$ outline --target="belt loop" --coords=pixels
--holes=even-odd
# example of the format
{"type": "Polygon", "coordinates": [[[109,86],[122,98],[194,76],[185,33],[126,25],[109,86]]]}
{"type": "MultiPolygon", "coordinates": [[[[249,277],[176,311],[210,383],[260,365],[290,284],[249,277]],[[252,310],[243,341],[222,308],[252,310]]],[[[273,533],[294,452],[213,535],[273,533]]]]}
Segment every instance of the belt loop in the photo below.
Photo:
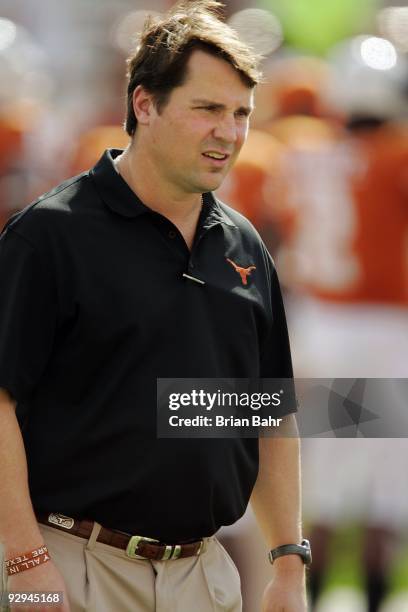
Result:
{"type": "Polygon", "coordinates": [[[214,539],[214,536],[209,536],[211,537],[205,537],[201,540],[203,540],[202,548],[201,546],[200,553],[200,557],[201,555],[201,554],[205,553],[208,548],[210,544],[214,539]]]}
{"type": "Polygon", "coordinates": [[[91,550],[94,548],[96,541],[101,529],[102,528],[100,524],[95,521],[93,525],[92,531],[88,541],[85,548],[91,550]]]}

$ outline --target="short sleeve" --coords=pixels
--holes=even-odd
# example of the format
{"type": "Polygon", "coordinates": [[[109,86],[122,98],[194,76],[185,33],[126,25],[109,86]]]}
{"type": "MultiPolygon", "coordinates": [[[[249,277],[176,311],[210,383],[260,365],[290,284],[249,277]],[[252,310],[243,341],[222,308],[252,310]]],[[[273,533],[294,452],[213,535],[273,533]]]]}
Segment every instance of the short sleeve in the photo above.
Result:
{"type": "Polygon", "coordinates": [[[28,399],[34,392],[44,372],[53,346],[57,314],[57,304],[55,286],[50,265],[43,253],[39,253],[27,239],[15,231],[7,228],[0,237],[0,387],[7,389],[14,399],[19,402],[28,399]]]}
{"type": "Polygon", "coordinates": [[[282,401],[279,412],[281,416],[297,411],[297,404],[288,331],[283,300],[277,273],[271,257],[268,252],[268,260],[270,276],[270,290],[272,317],[272,321],[269,333],[266,338],[262,348],[261,361],[261,375],[262,379],[280,379],[282,383],[282,387],[285,391],[284,396],[281,397],[282,401]]]}
{"type": "Polygon", "coordinates": [[[282,295],[276,270],[271,257],[268,253],[269,274],[270,282],[270,293],[272,316],[272,321],[268,337],[264,343],[261,358],[261,373],[262,377],[288,378],[292,378],[293,374],[291,356],[287,325],[282,295]]]}

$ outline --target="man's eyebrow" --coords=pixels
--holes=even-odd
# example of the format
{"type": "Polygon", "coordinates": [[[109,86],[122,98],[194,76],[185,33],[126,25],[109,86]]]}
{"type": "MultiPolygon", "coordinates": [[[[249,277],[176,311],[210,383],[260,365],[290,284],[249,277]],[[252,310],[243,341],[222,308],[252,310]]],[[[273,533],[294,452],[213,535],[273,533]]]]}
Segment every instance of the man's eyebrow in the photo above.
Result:
{"type": "MultiPolygon", "coordinates": [[[[195,105],[211,106],[217,109],[221,110],[227,108],[224,104],[216,102],[212,100],[206,99],[194,99],[190,102],[195,105]]],[[[252,106],[240,106],[237,110],[242,111],[244,111],[248,114],[250,114],[254,107],[252,106]]]]}

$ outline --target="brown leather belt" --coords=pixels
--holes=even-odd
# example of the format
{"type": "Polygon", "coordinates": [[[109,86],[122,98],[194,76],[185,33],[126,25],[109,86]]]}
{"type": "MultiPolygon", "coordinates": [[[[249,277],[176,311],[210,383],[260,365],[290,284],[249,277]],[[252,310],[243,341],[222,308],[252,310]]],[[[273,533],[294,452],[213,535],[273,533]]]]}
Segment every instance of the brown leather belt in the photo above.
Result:
{"type": "MultiPolygon", "coordinates": [[[[128,557],[133,558],[141,557],[158,561],[165,560],[172,560],[199,555],[202,551],[204,541],[202,540],[187,543],[175,544],[166,544],[152,538],[135,535],[134,536],[102,527],[97,537],[96,541],[118,548],[125,551],[128,557]]],[[[77,520],[58,513],[36,513],[37,521],[43,524],[80,537],[86,539],[90,537],[94,526],[94,522],[89,520],[77,520]]]]}

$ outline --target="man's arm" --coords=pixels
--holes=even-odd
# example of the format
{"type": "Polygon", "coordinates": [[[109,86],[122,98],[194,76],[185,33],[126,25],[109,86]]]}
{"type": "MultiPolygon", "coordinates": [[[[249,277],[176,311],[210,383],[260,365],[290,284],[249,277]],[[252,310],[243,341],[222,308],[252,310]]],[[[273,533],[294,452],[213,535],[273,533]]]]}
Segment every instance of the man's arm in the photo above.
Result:
{"type": "MultiPolygon", "coordinates": [[[[4,547],[5,559],[12,558],[42,546],[44,540],[36,521],[29,494],[27,467],[24,445],[15,412],[15,403],[10,397],[7,391],[0,389],[0,539],[4,547]]],[[[35,568],[23,572],[8,579],[8,591],[64,591],[65,605],[54,609],[68,611],[68,601],[63,580],[54,564],[50,561],[35,568]]]]}
{"type": "Polygon", "coordinates": [[[0,464],[1,468],[0,489],[0,498],[2,502],[0,506],[0,539],[6,548],[5,550],[6,558],[10,558],[27,551],[39,547],[44,541],[36,522],[29,495],[26,457],[22,438],[15,412],[15,404],[6,391],[0,388],[0,464]]]}
{"type": "MultiPolygon", "coordinates": [[[[285,544],[299,544],[301,540],[300,481],[300,453],[296,422],[294,415],[288,415],[282,424],[278,435],[283,437],[264,437],[259,439],[259,472],[251,498],[251,503],[257,519],[270,549],[285,544]]],[[[265,590],[263,601],[263,612],[306,612],[305,587],[305,573],[303,561],[298,555],[286,555],[275,560],[272,572],[273,578],[265,590]]]]}

